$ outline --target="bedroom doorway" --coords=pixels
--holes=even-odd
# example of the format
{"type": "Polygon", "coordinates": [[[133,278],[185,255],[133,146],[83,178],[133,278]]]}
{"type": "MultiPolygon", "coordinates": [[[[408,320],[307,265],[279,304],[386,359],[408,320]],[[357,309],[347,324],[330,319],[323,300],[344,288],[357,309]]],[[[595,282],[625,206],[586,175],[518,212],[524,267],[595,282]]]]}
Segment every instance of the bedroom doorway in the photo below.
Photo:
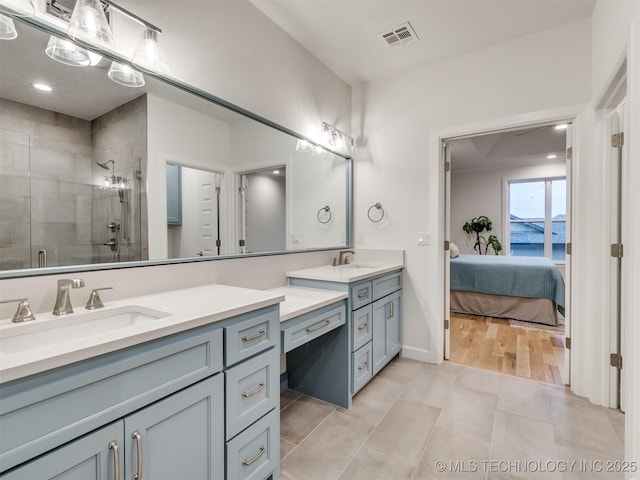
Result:
{"type": "Polygon", "coordinates": [[[569,356],[565,345],[569,330],[569,286],[570,210],[572,137],[570,120],[556,120],[532,125],[452,137],[442,140],[445,245],[444,277],[445,307],[444,358],[452,362],[559,385],[569,384],[569,356]],[[521,269],[538,267],[465,265],[472,273],[462,273],[460,262],[521,262],[545,263],[544,281],[521,269]],[[465,233],[462,226],[474,219],[490,221],[491,230],[465,233]],[[499,277],[516,290],[505,291],[506,287],[495,282],[499,277]],[[465,284],[464,279],[472,275],[473,280],[465,284]],[[457,260],[450,258],[461,252],[457,260]]]}

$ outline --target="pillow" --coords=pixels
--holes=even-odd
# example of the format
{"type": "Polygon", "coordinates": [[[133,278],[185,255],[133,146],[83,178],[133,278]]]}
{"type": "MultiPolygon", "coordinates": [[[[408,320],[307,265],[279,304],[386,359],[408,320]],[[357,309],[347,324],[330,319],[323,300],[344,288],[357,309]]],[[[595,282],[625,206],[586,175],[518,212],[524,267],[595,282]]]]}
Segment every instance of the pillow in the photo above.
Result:
{"type": "Polygon", "coordinates": [[[450,257],[451,259],[456,258],[459,254],[459,249],[452,241],[450,244],[450,257]]]}

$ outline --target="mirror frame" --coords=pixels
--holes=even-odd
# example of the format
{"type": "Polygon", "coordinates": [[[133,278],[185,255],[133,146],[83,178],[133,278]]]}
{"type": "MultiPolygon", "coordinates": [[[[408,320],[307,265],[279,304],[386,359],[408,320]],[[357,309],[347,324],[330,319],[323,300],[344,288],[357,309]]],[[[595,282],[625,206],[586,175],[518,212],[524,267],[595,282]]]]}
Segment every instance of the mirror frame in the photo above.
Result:
{"type": "MultiPolygon", "coordinates": [[[[345,245],[332,247],[268,252],[223,255],[212,257],[194,257],[91,264],[9,270],[0,270],[0,280],[7,279],[93,271],[188,263],[203,262],[241,258],[245,258],[336,250],[353,248],[353,157],[337,152],[290,129],[205,91],[168,75],[144,72],[144,75],[150,76],[168,85],[228,109],[288,135],[294,138],[304,140],[329,152],[345,159],[346,201],[347,208],[346,215],[346,231],[345,245]]],[[[14,17],[14,21],[22,22],[46,33],[66,38],[65,31],[56,25],[47,23],[44,19],[35,16],[30,18],[14,17]]],[[[93,51],[110,60],[126,64],[133,67],[129,59],[113,51],[102,50],[93,46],[81,45],[86,49],[93,51]]]]}

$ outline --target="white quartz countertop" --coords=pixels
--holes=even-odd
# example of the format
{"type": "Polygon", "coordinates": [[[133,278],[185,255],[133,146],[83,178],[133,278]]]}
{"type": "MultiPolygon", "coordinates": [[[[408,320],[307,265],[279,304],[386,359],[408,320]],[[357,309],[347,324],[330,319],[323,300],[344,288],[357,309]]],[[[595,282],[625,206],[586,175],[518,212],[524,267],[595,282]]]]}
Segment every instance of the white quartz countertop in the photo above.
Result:
{"type": "Polygon", "coordinates": [[[216,284],[126,299],[105,303],[105,307],[90,312],[82,306],[76,306],[72,314],[57,317],[49,313],[36,314],[36,320],[17,324],[8,319],[0,320],[0,384],[5,382],[86,359],[204,325],[227,319],[231,317],[276,304],[284,300],[284,294],[276,291],[263,291],[216,284]],[[46,331],[52,339],[59,337],[66,322],[82,322],[83,315],[102,314],[131,305],[165,313],[164,317],[78,338],[71,336],[35,348],[17,349],[6,348],[7,344],[3,345],[3,339],[23,334],[27,340],[29,333],[46,331]]]}
{"type": "Polygon", "coordinates": [[[327,265],[305,269],[287,272],[287,277],[344,283],[350,283],[366,279],[403,268],[403,263],[399,262],[387,262],[383,263],[367,262],[336,266],[327,265]]]}
{"type": "Polygon", "coordinates": [[[347,298],[347,293],[343,292],[333,291],[311,288],[285,286],[272,289],[267,291],[277,294],[281,294],[285,296],[285,300],[280,305],[280,319],[281,323],[304,314],[332,304],[347,298]]]}

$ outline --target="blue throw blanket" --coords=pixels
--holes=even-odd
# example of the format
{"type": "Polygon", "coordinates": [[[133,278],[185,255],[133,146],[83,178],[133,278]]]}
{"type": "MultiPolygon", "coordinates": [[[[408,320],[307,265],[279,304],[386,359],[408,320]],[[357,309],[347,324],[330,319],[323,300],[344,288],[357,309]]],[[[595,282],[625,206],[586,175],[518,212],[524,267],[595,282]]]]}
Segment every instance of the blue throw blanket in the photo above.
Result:
{"type": "Polygon", "coordinates": [[[486,255],[460,255],[451,261],[450,289],[454,290],[469,291],[492,294],[548,299],[556,303],[560,312],[564,316],[565,296],[565,290],[564,281],[557,267],[550,259],[539,257],[506,256],[486,255]]]}

